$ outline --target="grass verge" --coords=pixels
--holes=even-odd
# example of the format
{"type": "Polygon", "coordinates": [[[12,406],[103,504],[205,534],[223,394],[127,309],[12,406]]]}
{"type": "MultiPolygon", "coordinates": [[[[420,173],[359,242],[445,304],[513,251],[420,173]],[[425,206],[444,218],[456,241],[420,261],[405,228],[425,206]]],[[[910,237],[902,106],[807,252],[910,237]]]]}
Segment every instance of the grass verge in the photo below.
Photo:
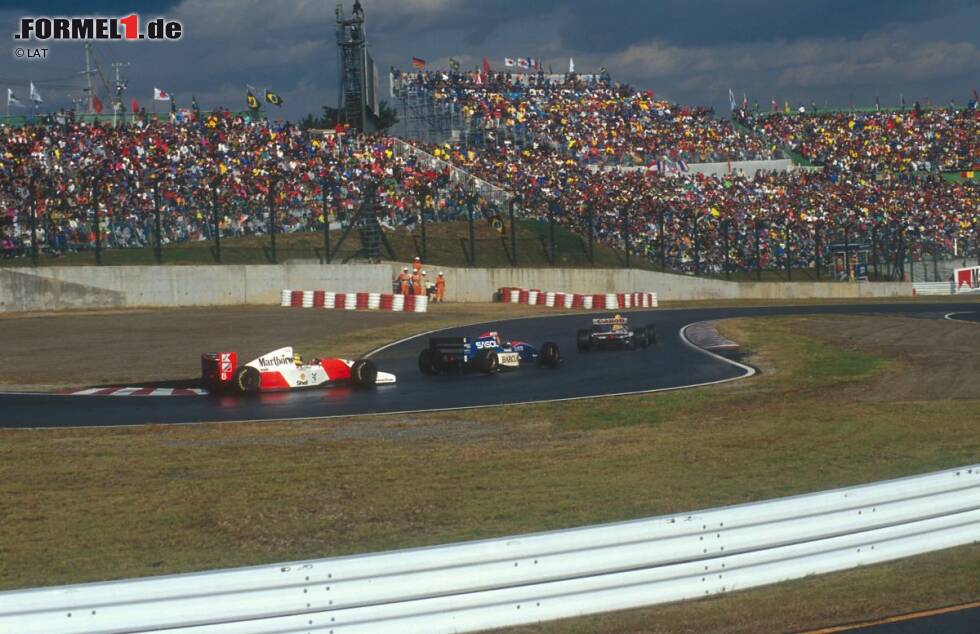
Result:
{"type": "MultiPolygon", "coordinates": [[[[302,422],[90,430],[2,431],[0,437],[0,585],[5,589],[147,575],[362,552],[597,523],[738,503],[871,481],[975,462],[980,449],[980,403],[975,399],[868,402],[863,395],[891,377],[918,370],[910,362],[850,345],[828,345],[797,318],[761,318],[724,321],[723,333],[754,351],[749,361],[765,371],[753,380],[688,391],[582,401],[569,408],[548,404],[441,413],[302,422]]],[[[980,548],[974,546],[904,562],[704,601],[542,626],[542,631],[761,631],[823,624],[977,598],[980,548]]],[[[820,317],[834,322],[838,335],[862,318],[820,317]]]]}

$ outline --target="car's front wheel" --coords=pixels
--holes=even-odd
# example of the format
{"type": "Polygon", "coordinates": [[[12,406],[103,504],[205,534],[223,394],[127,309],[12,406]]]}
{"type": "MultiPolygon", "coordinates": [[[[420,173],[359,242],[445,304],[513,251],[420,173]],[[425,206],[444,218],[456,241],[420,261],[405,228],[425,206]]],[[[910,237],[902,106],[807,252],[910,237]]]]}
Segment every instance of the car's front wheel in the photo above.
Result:
{"type": "Polygon", "coordinates": [[[576,334],[576,341],[578,352],[586,352],[590,350],[591,346],[591,340],[590,331],[586,329],[579,329],[576,334]]]}
{"type": "Polygon", "coordinates": [[[425,348],[419,353],[418,364],[419,368],[422,373],[428,375],[434,375],[439,373],[437,362],[436,353],[430,348],[425,348]]]}
{"type": "Polygon", "coordinates": [[[351,375],[354,382],[358,385],[365,387],[370,387],[376,385],[378,371],[373,361],[366,359],[359,359],[354,362],[351,367],[351,375]]]}

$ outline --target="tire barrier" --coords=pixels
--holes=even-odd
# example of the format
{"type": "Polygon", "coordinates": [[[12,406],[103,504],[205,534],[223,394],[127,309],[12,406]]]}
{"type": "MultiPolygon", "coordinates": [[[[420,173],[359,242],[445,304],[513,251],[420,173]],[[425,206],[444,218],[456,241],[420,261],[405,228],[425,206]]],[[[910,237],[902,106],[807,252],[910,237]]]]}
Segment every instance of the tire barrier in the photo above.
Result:
{"type": "Polygon", "coordinates": [[[601,525],[413,549],[177,575],[0,592],[0,631],[63,634],[178,631],[267,633],[293,631],[334,633],[469,632],[700,598],[898,559],[980,541],[980,464],[925,475],[746,504],[601,525]]]}
{"type": "MultiPolygon", "coordinates": [[[[427,312],[428,304],[428,296],[403,295],[368,292],[346,293],[337,293],[320,290],[282,290],[280,304],[283,307],[332,309],[339,310],[383,310],[399,312],[411,312],[420,313],[427,312]]],[[[522,296],[527,304],[528,295],[526,291],[522,296]]]]}
{"type": "Polygon", "coordinates": [[[498,290],[496,297],[503,303],[517,303],[557,308],[565,308],[591,310],[611,310],[629,308],[658,308],[657,294],[652,292],[625,292],[590,294],[543,291],[536,289],[527,289],[512,287],[503,287],[498,290]]]}

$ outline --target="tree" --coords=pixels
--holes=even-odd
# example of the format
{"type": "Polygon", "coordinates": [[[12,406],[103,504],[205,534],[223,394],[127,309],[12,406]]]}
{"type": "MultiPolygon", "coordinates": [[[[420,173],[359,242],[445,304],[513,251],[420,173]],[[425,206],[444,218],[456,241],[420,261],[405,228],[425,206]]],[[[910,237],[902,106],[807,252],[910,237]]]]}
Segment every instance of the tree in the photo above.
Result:
{"type": "Polygon", "coordinates": [[[381,100],[379,104],[379,115],[377,123],[379,130],[386,130],[398,123],[397,110],[389,106],[387,100],[381,100]]]}

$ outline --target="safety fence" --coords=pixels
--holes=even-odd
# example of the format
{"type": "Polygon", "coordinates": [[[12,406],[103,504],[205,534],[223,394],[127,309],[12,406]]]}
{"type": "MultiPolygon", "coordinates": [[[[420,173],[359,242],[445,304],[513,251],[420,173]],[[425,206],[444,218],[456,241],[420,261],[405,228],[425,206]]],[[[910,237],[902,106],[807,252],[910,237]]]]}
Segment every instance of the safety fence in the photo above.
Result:
{"type": "Polygon", "coordinates": [[[558,308],[587,309],[585,310],[600,309],[648,308],[658,307],[657,293],[649,292],[584,293],[558,292],[509,287],[499,288],[494,298],[503,303],[517,303],[558,308]]]}
{"type": "Polygon", "coordinates": [[[408,295],[368,292],[339,293],[322,290],[297,290],[285,289],[281,291],[280,306],[285,307],[332,309],[343,310],[382,310],[400,312],[427,312],[429,301],[427,295],[408,295]]]}
{"type": "Polygon", "coordinates": [[[66,634],[191,630],[198,634],[221,633],[321,632],[326,634],[472,631],[704,597],[772,583],[876,563],[980,541],[980,464],[913,477],[749,504],[597,526],[416,549],[180,575],[26,590],[0,593],[0,631],[13,633],[40,632],[66,634]]]}

